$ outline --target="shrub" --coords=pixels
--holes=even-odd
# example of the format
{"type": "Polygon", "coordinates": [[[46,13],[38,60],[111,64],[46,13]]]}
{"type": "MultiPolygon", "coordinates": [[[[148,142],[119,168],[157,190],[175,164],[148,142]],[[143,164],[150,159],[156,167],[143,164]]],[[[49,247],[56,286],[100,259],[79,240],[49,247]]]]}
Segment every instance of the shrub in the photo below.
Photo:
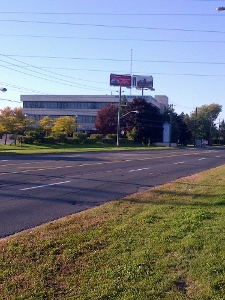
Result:
{"type": "Polygon", "coordinates": [[[77,132],[73,134],[73,138],[75,138],[79,140],[79,143],[84,143],[86,141],[87,137],[87,135],[85,133],[77,132]]]}
{"type": "Polygon", "coordinates": [[[133,140],[129,140],[125,138],[120,138],[119,140],[120,144],[124,144],[129,145],[134,144],[134,141],[133,140]]]}
{"type": "Polygon", "coordinates": [[[63,133],[54,133],[53,136],[56,142],[63,143],[67,143],[67,135],[63,133]]]}
{"type": "Polygon", "coordinates": [[[35,140],[35,138],[30,136],[24,136],[19,138],[19,142],[21,142],[27,144],[33,144],[35,140]]]}
{"type": "Polygon", "coordinates": [[[112,138],[103,138],[102,141],[104,144],[115,144],[115,140],[112,138]]]}
{"type": "Polygon", "coordinates": [[[33,138],[33,142],[39,143],[43,143],[44,141],[44,137],[40,132],[36,131],[26,131],[25,133],[25,137],[28,138],[29,141],[32,141],[33,138]]]}
{"type": "Polygon", "coordinates": [[[90,139],[95,139],[97,143],[98,142],[102,142],[103,136],[103,134],[91,134],[90,139]]]}
{"type": "Polygon", "coordinates": [[[117,138],[117,134],[108,134],[107,133],[106,138],[111,139],[113,139],[116,143],[117,138]]]}
{"type": "Polygon", "coordinates": [[[49,137],[44,137],[44,143],[49,144],[55,144],[56,141],[54,137],[52,136],[47,136],[49,137]]]}
{"type": "Polygon", "coordinates": [[[98,142],[97,139],[93,138],[89,137],[91,138],[87,138],[85,142],[85,144],[96,144],[98,142]]]}

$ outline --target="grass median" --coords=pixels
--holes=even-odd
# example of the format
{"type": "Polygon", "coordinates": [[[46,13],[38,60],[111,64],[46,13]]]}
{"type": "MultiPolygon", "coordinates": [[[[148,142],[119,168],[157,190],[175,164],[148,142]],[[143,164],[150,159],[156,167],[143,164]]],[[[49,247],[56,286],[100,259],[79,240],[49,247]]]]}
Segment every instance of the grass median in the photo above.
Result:
{"type": "Polygon", "coordinates": [[[225,299],[225,166],[214,169],[181,179],[145,192],[134,194],[117,201],[113,201],[103,205],[15,235],[0,241],[0,254],[1,258],[0,269],[0,299],[74,299],[78,300],[95,299],[125,299],[129,300],[170,299],[200,299],[225,299]]]}
{"type": "Polygon", "coordinates": [[[84,144],[75,145],[65,144],[23,144],[22,146],[13,144],[12,145],[8,144],[6,145],[0,144],[0,155],[24,154],[40,154],[61,153],[65,153],[99,151],[113,151],[120,150],[118,151],[129,150],[151,150],[168,149],[172,149],[169,147],[162,147],[153,145],[149,147],[147,145],[129,144],[123,144],[118,147],[115,145],[110,145],[97,143],[92,145],[84,144]]]}

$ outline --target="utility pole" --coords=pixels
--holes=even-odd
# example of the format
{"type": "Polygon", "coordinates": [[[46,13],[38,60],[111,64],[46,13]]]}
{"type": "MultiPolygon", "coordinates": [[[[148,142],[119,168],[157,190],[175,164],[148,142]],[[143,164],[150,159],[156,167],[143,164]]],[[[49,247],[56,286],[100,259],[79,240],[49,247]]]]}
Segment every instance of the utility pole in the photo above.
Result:
{"type": "Polygon", "coordinates": [[[170,108],[170,118],[169,133],[169,147],[171,147],[172,133],[172,124],[173,110],[173,105],[171,105],[170,108]]]}
{"type": "Polygon", "coordinates": [[[220,118],[219,120],[219,147],[220,145],[220,118]]]}
{"type": "Polygon", "coordinates": [[[212,113],[210,116],[210,146],[212,146],[212,113]]]}
{"type": "Polygon", "coordinates": [[[118,110],[118,114],[117,119],[118,117],[117,122],[117,148],[119,145],[120,129],[120,118],[121,102],[121,86],[119,86],[119,101],[118,110]]]}
{"type": "Polygon", "coordinates": [[[196,129],[197,125],[197,107],[196,107],[195,111],[195,115],[194,130],[194,147],[196,147],[196,131],[197,127],[196,129]]]}

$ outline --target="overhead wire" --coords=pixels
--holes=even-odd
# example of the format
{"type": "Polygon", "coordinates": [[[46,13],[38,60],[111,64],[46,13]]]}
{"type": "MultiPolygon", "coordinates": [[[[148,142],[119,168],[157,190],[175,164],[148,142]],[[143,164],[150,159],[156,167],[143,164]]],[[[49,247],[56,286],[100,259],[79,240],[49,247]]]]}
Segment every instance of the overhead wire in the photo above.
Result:
{"type": "Polygon", "coordinates": [[[192,29],[172,28],[150,27],[140,26],[117,25],[96,24],[86,23],[81,23],[63,22],[43,21],[19,20],[13,19],[9,20],[5,19],[0,20],[0,22],[8,22],[25,23],[40,24],[59,25],[81,26],[97,27],[100,28],[100,27],[105,28],[114,28],[133,29],[140,29],[151,30],[170,31],[175,31],[188,32],[207,33],[225,33],[225,31],[217,30],[202,30],[192,29]]]}
{"type": "Polygon", "coordinates": [[[65,39],[84,40],[89,40],[108,41],[129,41],[148,42],[158,42],[177,43],[225,43],[225,41],[221,40],[182,40],[162,39],[147,39],[127,38],[110,38],[90,37],[82,37],[62,36],[57,36],[37,35],[33,35],[27,34],[29,35],[21,34],[4,34],[0,33],[0,36],[9,37],[19,37],[38,38],[57,39],[65,39]]]}
{"type": "MultiPolygon", "coordinates": [[[[211,30],[197,30],[191,29],[171,28],[149,27],[136,26],[118,25],[95,24],[63,22],[41,21],[17,20],[0,20],[0,22],[10,22],[29,23],[46,24],[59,25],[82,26],[86,26],[112,28],[136,29],[157,30],[174,31],[206,33],[225,33],[225,31],[211,30]]],[[[12,66],[25,69],[27,71],[36,73],[49,79],[42,78],[38,76],[20,71],[14,69],[14,71],[23,73],[24,74],[42,79],[61,84],[80,87],[82,86],[93,90],[93,88],[90,88],[85,85],[70,85],[69,81],[52,76],[47,75],[36,71],[30,70],[30,68],[38,69],[45,72],[49,72],[55,75],[76,79],[70,76],[58,74],[45,69],[51,67],[39,67],[27,64],[18,60],[19,63],[26,64],[26,67],[13,64],[10,65],[12,66]],[[61,81],[59,82],[55,81],[48,78],[48,77],[61,81]]],[[[196,43],[200,42],[203,43],[224,43],[225,41],[219,40],[221,41],[191,41],[183,40],[185,41],[171,40],[159,40],[137,39],[99,38],[79,38],[66,36],[62,37],[35,35],[6,35],[9,36],[20,36],[42,38],[82,39],[90,39],[115,41],[116,40],[134,40],[148,42],[183,42],[196,43]]],[[[225,64],[220,62],[187,62],[165,61],[153,61],[135,60],[138,62],[165,63],[188,64],[196,63],[197,64],[225,64]]],[[[77,14],[77,15],[84,14],[113,15],[122,15],[120,16],[129,15],[136,15],[134,14],[116,14],[86,13],[41,13],[23,12],[29,14],[41,14],[45,15],[50,14],[54,15],[77,14]]],[[[79,59],[109,61],[130,61],[128,60],[102,59],[78,58],[54,57],[43,56],[45,58],[79,59]]],[[[182,74],[156,73],[152,74],[170,75],[197,76],[225,76],[225,75],[190,74],[186,73],[182,74]]],[[[148,16],[152,15],[187,16],[203,16],[202,14],[136,14],[139,15],[144,15],[148,16]]],[[[1,12],[2,13],[7,14],[19,13],[17,12],[1,12]]],[[[41,57],[41,56],[19,56],[22,57],[41,57]]],[[[211,14],[206,14],[205,16],[216,16],[211,14]]],[[[13,70],[12,68],[6,66],[2,66],[4,67],[13,70]]],[[[89,70],[87,71],[103,71],[101,70],[89,70]]],[[[69,68],[59,68],[62,69],[69,70],[69,68]]],[[[104,89],[96,89],[99,90],[106,90],[104,89]]],[[[81,79],[75,78],[78,80],[83,80],[81,79]]],[[[4,34],[0,34],[1,35],[7,36],[4,34]]],[[[11,55],[7,55],[8,58],[11,55]]],[[[93,80],[88,82],[94,82],[93,80]]]]}
{"type": "MultiPolygon", "coordinates": [[[[10,57],[16,57],[35,58],[59,59],[78,60],[82,60],[97,61],[101,61],[120,62],[130,62],[130,59],[124,59],[106,58],[80,57],[76,57],[56,56],[52,56],[32,55],[27,55],[9,54],[5,54],[5,56],[10,57]]],[[[218,65],[225,64],[225,62],[217,62],[197,61],[184,61],[164,60],[147,60],[133,59],[133,62],[136,62],[141,63],[139,62],[146,63],[165,63],[184,64],[201,64],[218,65]]]]}
{"type": "MultiPolygon", "coordinates": [[[[87,85],[75,84],[73,82],[63,79],[62,79],[49,75],[28,69],[26,67],[20,66],[12,63],[8,63],[12,66],[20,68],[31,71],[32,72],[49,78],[44,78],[33,74],[29,74],[20,70],[13,69],[7,66],[1,65],[3,67],[14,71],[17,72],[34,77],[39,78],[37,79],[42,79],[59,84],[61,84],[74,87],[84,87],[88,89],[92,89],[101,90],[103,89],[93,88],[89,88],[87,85]],[[56,80],[49,79],[52,78],[56,80]],[[57,81],[58,80],[60,81],[57,81]]],[[[56,74],[58,73],[56,73],[49,71],[45,70],[50,73],[56,74]]],[[[31,66],[34,68],[39,69],[38,67],[30,65],[31,66]]],[[[2,54],[1,54],[1,56],[7,56],[2,54]]],[[[58,75],[62,76],[63,75],[59,74],[58,75]]],[[[0,61],[2,61],[1,59],[0,61]]],[[[16,61],[18,61],[17,59],[16,61]]],[[[29,65],[28,63],[27,65],[29,65]]],[[[42,68],[41,70],[43,70],[42,68]]],[[[65,77],[64,75],[63,77],[65,77]]]]}
{"type": "MultiPolygon", "coordinates": [[[[89,15],[108,16],[183,16],[196,16],[205,17],[212,16],[212,17],[219,16],[223,16],[218,14],[217,15],[210,13],[212,14],[200,13],[112,13],[92,12],[41,12],[15,11],[1,11],[0,14],[15,14],[34,15],[58,15],[56,16],[63,15],[89,15]]],[[[206,0],[196,0],[199,1],[208,1],[206,0]]]]}

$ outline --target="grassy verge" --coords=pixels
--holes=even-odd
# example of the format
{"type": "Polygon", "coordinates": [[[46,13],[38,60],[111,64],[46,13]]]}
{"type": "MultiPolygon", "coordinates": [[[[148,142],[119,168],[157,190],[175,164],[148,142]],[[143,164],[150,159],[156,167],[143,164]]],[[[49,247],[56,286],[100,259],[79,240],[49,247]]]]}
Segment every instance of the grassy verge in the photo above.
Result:
{"type": "Polygon", "coordinates": [[[37,154],[60,153],[82,152],[89,151],[99,151],[132,150],[147,150],[162,149],[166,149],[166,148],[170,149],[172,148],[164,147],[149,146],[135,145],[137,144],[131,145],[121,145],[118,147],[114,145],[101,144],[91,145],[86,144],[82,145],[56,144],[55,145],[41,144],[23,144],[20,148],[20,145],[4,145],[0,144],[0,155],[23,154],[37,154]]]}
{"type": "Polygon", "coordinates": [[[125,299],[129,300],[170,299],[200,299],[225,299],[225,174],[225,166],[182,179],[145,192],[132,195],[118,201],[114,201],[93,209],[85,211],[19,234],[0,241],[0,254],[1,258],[0,269],[0,281],[1,299],[74,299],[78,300],[95,299],[125,299]]]}

